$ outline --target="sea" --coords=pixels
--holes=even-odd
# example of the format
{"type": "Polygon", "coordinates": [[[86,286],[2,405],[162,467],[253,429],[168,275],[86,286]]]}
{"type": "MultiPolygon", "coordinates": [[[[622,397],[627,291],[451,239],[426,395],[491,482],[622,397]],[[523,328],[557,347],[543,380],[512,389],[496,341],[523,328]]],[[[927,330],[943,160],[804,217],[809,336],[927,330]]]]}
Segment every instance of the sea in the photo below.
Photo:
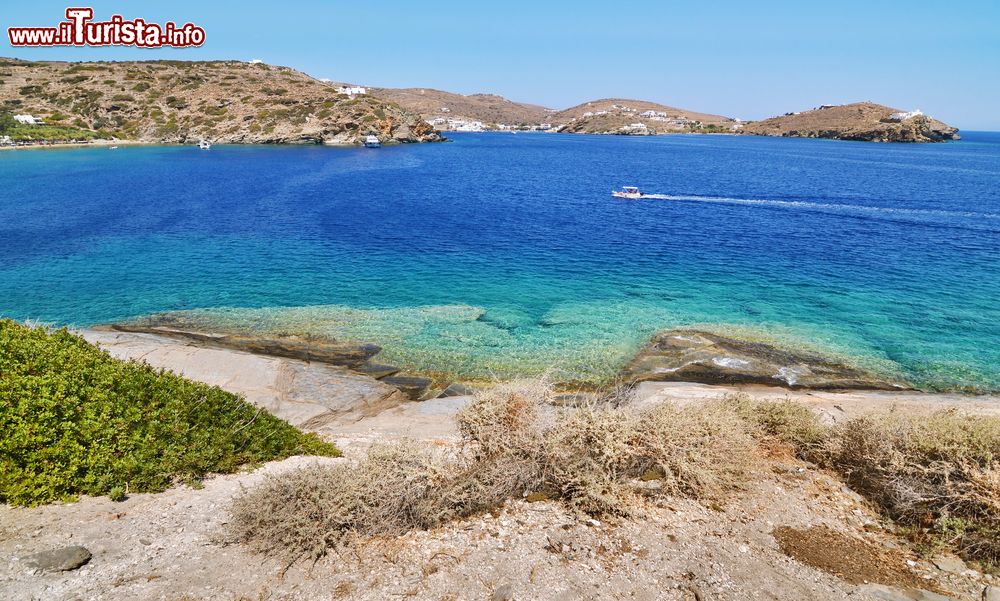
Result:
{"type": "Polygon", "coordinates": [[[453,133],[449,142],[370,149],[309,146],[136,146],[0,151],[0,317],[78,328],[174,311],[208,327],[252,332],[321,335],[382,345],[381,362],[473,379],[546,375],[557,380],[599,382],[610,380],[654,332],[672,328],[692,328],[827,355],[928,390],[1000,391],[1000,133],[964,132],[962,141],[937,144],[886,144],[825,140],[714,135],[635,137],[546,134],[453,133]],[[609,192],[631,184],[657,197],[622,201],[609,192]]]}

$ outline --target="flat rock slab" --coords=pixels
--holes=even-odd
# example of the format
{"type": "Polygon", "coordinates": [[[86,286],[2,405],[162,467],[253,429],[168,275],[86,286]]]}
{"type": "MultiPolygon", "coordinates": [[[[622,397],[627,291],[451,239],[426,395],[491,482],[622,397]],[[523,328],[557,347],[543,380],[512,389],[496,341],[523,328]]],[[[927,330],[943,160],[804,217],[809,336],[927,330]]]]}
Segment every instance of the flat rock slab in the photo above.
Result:
{"type": "Polygon", "coordinates": [[[191,379],[219,387],[244,396],[246,400],[303,429],[317,431],[326,430],[338,423],[350,423],[404,403],[409,399],[395,387],[343,367],[213,347],[186,339],[155,334],[88,330],[80,333],[90,342],[96,344],[117,358],[142,360],[155,367],[168,369],[191,379]]]}
{"type": "Polygon", "coordinates": [[[22,559],[25,566],[49,572],[61,572],[75,570],[89,562],[92,557],[91,552],[83,546],[70,546],[61,548],[44,551],[27,556],[22,559]]]}
{"type": "Polygon", "coordinates": [[[700,331],[672,330],[656,334],[650,341],[624,369],[623,377],[632,381],[680,381],[713,384],[756,384],[789,388],[886,390],[907,390],[907,385],[888,381],[875,375],[826,357],[803,352],[784,350],[768,344],[740,340],[700,331]]]}
{"type": "Polygon", "coordinates": [[[360,368],[381,351],[381,347],[373,344],[343,342],[327,338],[318,338],[289,335],[280,336],[248,335],[226,332],[203,331],[187,326],[183,319],[172,314],[160,314],[132,322],[118,323],[108,326],[111,330],[135,333],[147,333],[182,339],[190,342],[253,353],[355,368],[360,368]]]}

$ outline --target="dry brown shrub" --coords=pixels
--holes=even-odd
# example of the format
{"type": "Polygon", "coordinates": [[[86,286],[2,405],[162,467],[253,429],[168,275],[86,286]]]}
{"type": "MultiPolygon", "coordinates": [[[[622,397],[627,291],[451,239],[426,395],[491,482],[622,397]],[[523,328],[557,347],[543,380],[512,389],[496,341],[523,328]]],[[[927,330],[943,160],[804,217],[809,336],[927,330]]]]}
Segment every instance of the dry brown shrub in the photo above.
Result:
{"type": "Polygon", "coordinates": [[[294,561],[297,557],[318,557],[353,534],[364,536],[395,535],[496,508],[507,500],[535,493],[562,500],[572,508],[593,515],[630,515],[640,479],[662,479],[661,493],[686,495],[706,501],[717,501],[743,486],[759,461],[759,453],[746,422],[723,402],[679,408],[669,404],[642,414],[606,401],[570,408],[551,407],[552,387],[541,381],[504,383],[479,395],[457,418],[462,443],[457,450],[437,450],[410,442],[373,447],[365,459],[354,466],[311,467],[275,476],[239,497],[233,505],[232,535],[260,552],[284,554],[294,561]]]}
{"type": "Polygon", "coordinates": [[[1000,559],[1000,417],[968,415],[954,410],[929,412],[893,411],[870,414],[847,421],[835,427],[827,444],[815,454],[817,460],[841,473],[851,487],[874,502],[899,523],[926,531],[952,545],[969,558],[998,563],[1000,559]]]}
{"type": "Polygon", "coordinates": [[[746,421],[723,402],[711,402],[707,404],[679,406],[665,403],[642,414],[637,427],[635,447],[638,473],[645,474],[651,472],[662,474],[665,491],[671,494],[680,494],[703,500],[719,500],[744,487],[761,464],[760,450],[746,421]]]}
{"type": "Polygon", "coordinates": [[[822,424],[818,415],[802,403],[794,402],[789,399],[777,400],[755,400],[745,393],[737,393],[724,396],[723,402],[742,417],[753,429],[754,437],[763,440],[773,440],[789,446],[802,458],[806,458],[816,449],[824,444],[829,434],[829,427],[822,424]]]}

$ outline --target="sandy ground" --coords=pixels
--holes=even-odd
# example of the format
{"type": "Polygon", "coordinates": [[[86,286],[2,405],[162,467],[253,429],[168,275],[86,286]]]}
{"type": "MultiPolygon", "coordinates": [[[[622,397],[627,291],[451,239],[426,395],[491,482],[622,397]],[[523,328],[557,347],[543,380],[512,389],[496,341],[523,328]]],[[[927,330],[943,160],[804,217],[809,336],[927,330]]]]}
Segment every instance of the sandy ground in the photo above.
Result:
{"type": "MultiPolygon", "coordinates": [[[[298,563],[283,573],[283,563],[225,542],[231,499],[271,475],[316,461],[332,463],[358,459],[373,441],[410,437],[446,443],[456,437],[452,415],[470,399],[459,397],[416,403],[391,403],[370,413],[344,412],[325,422],[319,432],[345,449],[346,459],[293,458],[265,465],[254,472],[209,478],[201,489],[178,487],[159,494],[136,494],[117,504],[106,498],[83,498],[77,503],[30,508],[0,507],[0,600],[67,599],[292,599],[567,600],[577,599],[716,600],[943,599],[932,595],[904,597],[843,573],[839,577],[783,554],[772,533],[779,527],[827,526],[845,540],[876,549],[879,573],[904,572],[910,580],[884,584],[936,589],[955,599],[1000,599],[982,596],[997,580],[961,566],[942,569],[912,554],[860,497],[829,476],[786,456],[776,457],[752,490],[723,506],[711,509],[687,500],[649,501],[639,519],[596,522],[568,512],[557,503],[513,501],[497,512],[463,520],[432,531],[412,532],[390,540],[364,541],[312,563],[298,563]],[[69,545],[84,545],[94,554],[88,565],[69,573],[42,573],[27,567],[22,559],[31,553],[69,545]]],[[[150,353],[149,339],[119,341],[112,352],[127,357],[129,347],[155,365],[189,371],[188,376],[259,396],[276,391],[272,379],[292,368],[285,359],[257,358],[236,352],[186,348],[162,348],[150,353]],[[182,366],[168,364],[183,357],[182,366]]],[[[760,398],[788,397],[809,403],[831,421],[881,406],[952,406],[992,413],[1000,412],[997,398],[910,393],[810,392],[754,388],[743,389],[760,398]]],[[[639,386],[640,404],[670,399],[690,402],[717,397],[738,388],[672,383],[639,386]]],[[[349,396],[356,381],[338,379],[338,394],[349,396]]],[[[846,552],[830,549],[831,559],[846,552]]]]}

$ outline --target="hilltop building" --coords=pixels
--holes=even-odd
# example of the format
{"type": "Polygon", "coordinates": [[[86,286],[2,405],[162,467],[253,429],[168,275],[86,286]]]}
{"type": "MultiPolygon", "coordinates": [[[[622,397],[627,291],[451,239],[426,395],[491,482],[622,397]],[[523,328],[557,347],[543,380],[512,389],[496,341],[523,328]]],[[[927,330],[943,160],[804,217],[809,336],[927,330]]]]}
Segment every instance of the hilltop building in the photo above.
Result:
{"type": "Polygon", "coordinates": [[[895,112],[889,115],[889,120],[893,121],[900,122],[916,117],[924,115],[920,109],[915,110],[906,112],[895,112]]]}

